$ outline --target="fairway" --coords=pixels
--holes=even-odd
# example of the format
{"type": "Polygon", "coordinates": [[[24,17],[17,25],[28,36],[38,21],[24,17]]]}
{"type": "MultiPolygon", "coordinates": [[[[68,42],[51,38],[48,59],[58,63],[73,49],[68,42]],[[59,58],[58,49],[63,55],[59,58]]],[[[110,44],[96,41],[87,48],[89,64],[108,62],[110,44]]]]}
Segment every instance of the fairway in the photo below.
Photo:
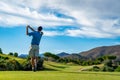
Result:
{"type": "Polygon", "coordinates": [[[113,73],[107,72],[71,72],[55,71],[40,71],[36,72],[28,71],[0,71],[0,80],[120,80],[120,73],[116,73],[112,72],[113,73]]]}
{"type": "Polygon", "coordinates": [[[80,71],[80,69],[92,68],[90,67],[92,66],[85,66],[73,65],[69,65],[52,62],[46,61],[44,62],[44,66],[46,69],[44,70],[35,72],[29,71],[0,71],[0,80],[120,80],[120,73],[118,72],[92,72],[80,71]]]}

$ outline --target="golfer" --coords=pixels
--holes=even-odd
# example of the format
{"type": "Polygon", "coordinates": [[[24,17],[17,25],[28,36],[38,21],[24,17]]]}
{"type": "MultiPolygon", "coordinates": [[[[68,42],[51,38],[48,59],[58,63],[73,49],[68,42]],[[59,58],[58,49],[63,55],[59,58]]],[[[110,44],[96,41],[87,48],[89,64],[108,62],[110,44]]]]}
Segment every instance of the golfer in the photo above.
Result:
{"type": "Polygon", "coordinates": [[[31,46],[29,51],[29,55],[31,59],[32,71],[36,71],[37,69],[37,65],[39,53],[39,46],[41,38],[43,34],[42,30],[42,26],[39,26],[36,32],[31,26],[27,25],[26,28],[26,35],[32,36],[31,46]],[[29,29],[33,32],[28,32],[30,31],[27,29],[29,29]]]}

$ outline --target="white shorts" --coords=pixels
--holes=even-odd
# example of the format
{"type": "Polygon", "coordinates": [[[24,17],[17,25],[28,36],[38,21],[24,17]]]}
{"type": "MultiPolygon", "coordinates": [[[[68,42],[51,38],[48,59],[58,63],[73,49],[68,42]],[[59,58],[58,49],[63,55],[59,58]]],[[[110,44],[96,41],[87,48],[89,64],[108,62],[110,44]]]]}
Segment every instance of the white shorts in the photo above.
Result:
{"type": "Polygon", "coordinates": [[[29,52],[29,56],[32,57],[38,57],[39,55],[39,45],[31,45],[29,52]]]}

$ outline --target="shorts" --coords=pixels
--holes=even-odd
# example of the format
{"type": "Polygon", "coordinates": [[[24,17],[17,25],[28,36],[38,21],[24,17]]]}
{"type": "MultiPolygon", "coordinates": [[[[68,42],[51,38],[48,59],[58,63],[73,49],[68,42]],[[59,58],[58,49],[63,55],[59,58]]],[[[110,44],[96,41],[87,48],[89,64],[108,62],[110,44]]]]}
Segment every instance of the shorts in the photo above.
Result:
{"type": "Polygon", "coordinates": [[[29,56],[32,57],[38,57],[39,55],[39,45],[31,45],[29,52],[29,56]]]}

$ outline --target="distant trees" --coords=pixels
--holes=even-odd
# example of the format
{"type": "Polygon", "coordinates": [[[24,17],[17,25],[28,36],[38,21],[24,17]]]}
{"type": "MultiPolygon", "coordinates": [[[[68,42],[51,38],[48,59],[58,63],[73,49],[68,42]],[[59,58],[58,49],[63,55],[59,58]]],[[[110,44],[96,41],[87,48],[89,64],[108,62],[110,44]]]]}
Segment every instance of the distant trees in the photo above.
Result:
{"type": "Polygon", "coordinates": [[[105,64],[109,66],[110,64],[113,65],[114,65],[114,61],[116,58],[116,56],[110,55],[108,56],[102,56],[95,59],[74,59],[70,58],[72,59],[68,58],[60,58],[59,57],[58,62],[63,63],[70,63],[70,62],[84,66],[96,65],[101,64],[105,64]],[[110,63],[111,62],[113,63],[110,63]]]}
{"type": "Polygon", "coordinates": [[[1,47],[0,49],[0,54],[3,54],[1,47]]]}
{"type": "Polygon", "coordinates": [[[7,54],[13,56],[13,52],[9,52],[9,54],[7,54]]]}
{"type": "Polygon", "coordinates": [[[18,53],[16,52],[12,53],[14,52],[9,52],[11,53],[7,54],[15,57],[18,57],[18,53]]]}
{"type": "Polygon", "coordinates": [[[92,71],[102,71],[107,72],[120,71],[120,69],[119,64],[116,64],[115,58],[116,60],[116,56],[110,55],[108,56],[104,56],[100,57],[97,59],[96,60],[100,61],[100,65],[102,63],[105,65],[101,67],[95,66],[93,66],[92,71]]]}
{"type": "Polygon", "coordinates": [[[16,52],[12,55],[14,55],[14,57],[18,57],[18,53],[16,52]]]}
{"type": "Polygon", "coordinates": [[[49,52],[45,52],[44,55],[46,58],[46,60],[55,61],[59,59],[59,56],[56,55],[49,52]]]}
{"type": "Polygon", "coordinates": [[[51,57],[52,55],[53,54],[49,52],[45,52],[44,55],[46,57],[51,57]]]}

